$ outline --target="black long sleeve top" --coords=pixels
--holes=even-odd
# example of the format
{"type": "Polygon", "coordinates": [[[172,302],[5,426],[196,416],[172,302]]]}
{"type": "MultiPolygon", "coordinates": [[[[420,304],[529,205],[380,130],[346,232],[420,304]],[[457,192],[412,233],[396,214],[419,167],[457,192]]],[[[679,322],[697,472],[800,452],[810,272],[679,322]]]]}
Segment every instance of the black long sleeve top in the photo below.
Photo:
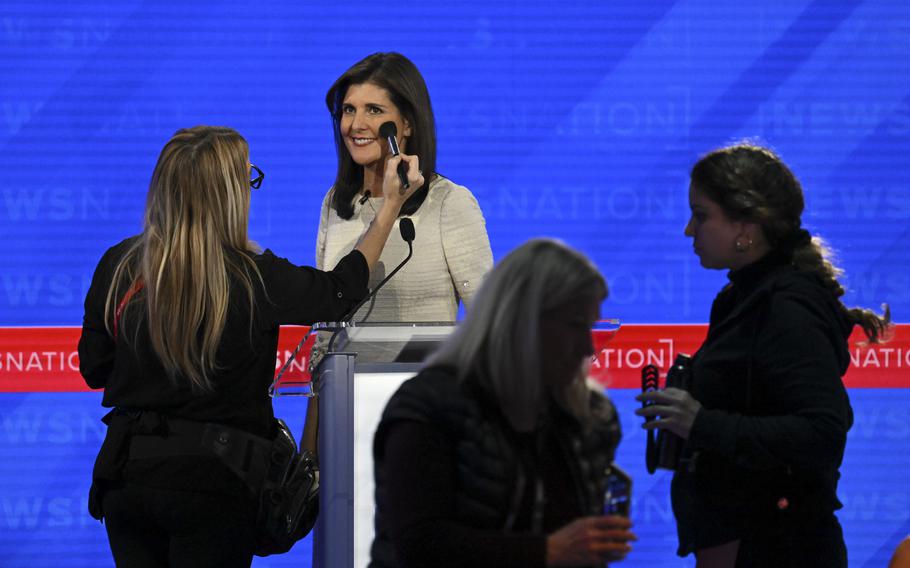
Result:
{"type": "Polygon", "coordinates": [[[674,476],[673,497],[680,535],[680,554],[734,540],[748,533],[750,524],[785,501],[793,513],[807,519],[828,515],[841,506],[836,496],[838,473],[853,415],[841,378],[849,363],[847,339],[853,326],[834,295],[814,275],[797,271],[782,257],[770,255],[752,265],[730,273],[730,284],[718,294],[712,307],[708,336],[693,359],[693,395],[702,405],[691,430],[685,453],[693,461],[674,476]]]}
{"type": "MultiPolygon", "coordinates": [[[[106,299],[116,265],[137,237],[132,237],[109,249],[100,260],[86,297],[82,334],[79,343],[80,370],[90,388],[104,388],[102,406],[154,411],[167,415],[204,422],[214,422],[238,428],[263,437],[273,435],[273,414],[268,388],[274,376],[279,328],[283,324],[310,324],[317,321],[337,319],[367,294],[369,268],[362,254],[355,250],[342,259],[332,271],[326,272],[312,268],[297,266],[267,250],[261,254],[250,254],[260,272],[264,288],[253,275],[255,306],[251,317],[247,293],[236,283],[232,284],[229,309],[217,357],[217,369],[211,377],[215,389],[206,393],[192,392],[188,381],[169,378],[151,347],[147,329],[138,317],[123,317],[116,342],[107,330],[104,319],[106,299]]],[[[145,482],[177,488],[196,488],[210,483],[194,474],[184,475],[206,458],[186,457],[163,460],[144,460],[145,482]]]]}
{"type": "Polygon", "coordinates": [[[371,566],[404,568],[412,566],[526,568],[546,565],[546,536],[579,517],[602,514],[605,473],[621,436],[618,420],[611,402],[599,393],[590,393],[591,422],[586,429],[554,405],[535,431],[520,434],[509,426],[497,404],[476,383],[457,381],[452,367],[430,367],[403,384],[387,405],[373,441],[376,482],[376,532],[371,553],[371,566]]]}

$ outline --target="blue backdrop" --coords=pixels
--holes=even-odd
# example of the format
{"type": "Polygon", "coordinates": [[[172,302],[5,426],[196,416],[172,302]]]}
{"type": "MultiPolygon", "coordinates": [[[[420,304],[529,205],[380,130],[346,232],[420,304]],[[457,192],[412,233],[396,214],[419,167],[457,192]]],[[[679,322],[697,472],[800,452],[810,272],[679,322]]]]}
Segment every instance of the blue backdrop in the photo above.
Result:
{"type": "MultiPolygon", "coordinates": [[[[807,201],[806,226],[830,240],[846,270],[847,303],[875,307],[887,300],[902,323],[910,309],[910,6],[905,0],[708,2],[703,0],[587,1],[346,2],[342,3],[243,1],[186,2],[5,0],[0,11],[0,251],[0,326],[78,325],[93,268],[105,248],[139,230],[147,184],[159,150],[176,129],[200,123],[235,126],[250,142],[252,160],[267,173],[263,188],[253,195],[251,233],[255,240],[298,263],[312,264],[319,205],[335,174],[331,120],[323,103],[326,89],[351,64],[373,51],[401,51],[417,64],[428,82],[438,122],[439,172],[470,188],[481,202],[496,259],[531,236],[559,236],[589,254],[609,279],[612,294],[602,313],[629,323],[702,323],[725,274],[701,270],[682,231],[687,219],[687,172],[700,153],[747,136],[773,146],[803,181],[807,201]]],[[[102,529],[83,514],[86,481],[99,440],[100,409],[96,395],[0,395],[0,565],[100,565],[108,561],[102,529]],[[23,476],[22,464],[52,453],[54,468],[23,476]]],[[[897,472],[908,470],[908,391],[851,391],[859,421],[851,434],[842,490],[852,566],[882,566],[899,536],[910,532],[908,486],[897,472]]],[[[627,565],[679,566],[665,542],[672,530],[664,479],[637,479],[639,550],[627,565]]],[[[616,392],[625,417],[629,460],[640,460],[640,438],[629,413],[631,392],[616,392]]]]}

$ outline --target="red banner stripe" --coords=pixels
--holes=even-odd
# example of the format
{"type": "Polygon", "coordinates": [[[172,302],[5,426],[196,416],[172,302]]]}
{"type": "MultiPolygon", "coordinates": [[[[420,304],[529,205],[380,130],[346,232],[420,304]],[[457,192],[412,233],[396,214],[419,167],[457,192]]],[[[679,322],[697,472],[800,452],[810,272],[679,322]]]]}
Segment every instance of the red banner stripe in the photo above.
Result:
{"type": "MultiPolygon", "coordinates": [[[[81,327],[0,327],[0,392],[76,392],[89,390],[79,373],[77,347],[81,327]]],[[[592,378],[610,388],[640,388],[640,370],[644,365],[653,364],[665,371],[677,353],[694,353],[706,334],[707,325],[642,325],[626,324],[617,332],[596,332],[594,336],[596,354],[592,368],[592,378]]],[[[858,329],[850,338],[851,365],[844,379],[848,388],[910,388],[910,324],[896,325],[894,337],[887,343],[880,345],[863,345],[864,334],[858,329]]],[[[275,364],[276,372],[291,355],[309,328],[289,325],[281,330],[275,364]]],[[[283,378],[297,383],[308,379],[306,371],[312,337],[301,349],[283,378]]]]}

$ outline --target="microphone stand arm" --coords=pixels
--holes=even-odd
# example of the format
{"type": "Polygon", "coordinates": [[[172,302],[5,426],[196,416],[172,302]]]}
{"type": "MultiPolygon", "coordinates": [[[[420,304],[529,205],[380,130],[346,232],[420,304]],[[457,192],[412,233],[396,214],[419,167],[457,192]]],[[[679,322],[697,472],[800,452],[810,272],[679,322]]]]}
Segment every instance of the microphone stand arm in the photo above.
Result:
{"type": "MultiPolygon", "coordinates": [[[[374,297],[382,287],[388,281],[411,259],[413,252],[413,245],[411,241],[407,241],[409,248],[409,252],[405,259],[396,266],[394,270],[387,275],[383,280],[378,283],[376,287],[341,319],[345,322],[354,325],[353,318],[357,311],[369,300],[374,297]]],[[[337,329],[333,334],[327,347],[327,351],[331,352],[336,338],[341,329],[337,329]]]]}

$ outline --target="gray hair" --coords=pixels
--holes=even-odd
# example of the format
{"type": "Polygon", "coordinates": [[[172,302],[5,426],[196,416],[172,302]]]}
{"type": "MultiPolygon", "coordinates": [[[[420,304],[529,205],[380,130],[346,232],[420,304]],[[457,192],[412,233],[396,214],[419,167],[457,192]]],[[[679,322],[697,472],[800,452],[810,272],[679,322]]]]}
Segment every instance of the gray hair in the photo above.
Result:
{"type": "MultiPolygon", "coordinates": [[[[516,431],[528,431],[534,429],[547,404],[546,389],[541,371],[542,346],[539,335],[539,323],[543,312],[560,306],[578,297],[605,298],[608,292],[606,281],[587,257],[563,243],[552,239],[533,239],[513,251],[500,261],[486,277],[475,297],[465,319],[429,361],[430,365],[450,365],[456,368],[458,381],[475,380],[487,394],[491,395],[516,431]]],[[[586,422],[589,392],[583,377],[579,376],[563,393],[552,392],[555,401],[582,423],[586,422]]]]}

